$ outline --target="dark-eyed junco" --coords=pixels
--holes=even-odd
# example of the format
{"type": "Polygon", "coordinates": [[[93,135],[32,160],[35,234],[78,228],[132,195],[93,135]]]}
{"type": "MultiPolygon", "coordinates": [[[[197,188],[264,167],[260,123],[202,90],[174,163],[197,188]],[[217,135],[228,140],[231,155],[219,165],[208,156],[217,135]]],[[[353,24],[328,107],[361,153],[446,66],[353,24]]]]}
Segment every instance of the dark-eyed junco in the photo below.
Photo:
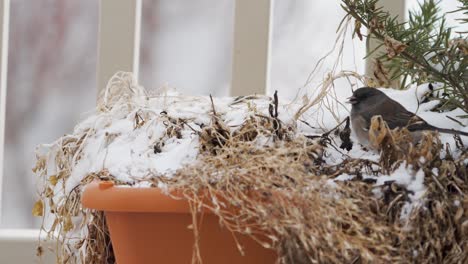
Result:
{"type": "Polygon", "coordinates": [[[441,128],[430,125],[423,119],[411,112],[405,109],[402,105],[388,97],[387,95],[375,88],[363,87],[354,91],[348,102],[352,104],[351,113],[351,121],[352,127],[360,143],[365,146],[369,146],[369,129],[372,117],[380,115],[387,124],[390,129],[407,127],[408,131],[412,132],[414,138],[420,137],[421,131],[427,130],[436,131],[443,133],[457,134],[461,135],[468,136],[468,133],[451,129],[441,128]]]}

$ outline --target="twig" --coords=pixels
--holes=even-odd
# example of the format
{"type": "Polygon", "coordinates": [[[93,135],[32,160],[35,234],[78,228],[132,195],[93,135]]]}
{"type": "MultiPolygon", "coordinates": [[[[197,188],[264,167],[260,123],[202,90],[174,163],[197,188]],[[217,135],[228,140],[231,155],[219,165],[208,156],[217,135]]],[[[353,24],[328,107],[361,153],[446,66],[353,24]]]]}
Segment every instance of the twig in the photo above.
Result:
{"type": "Polygon", "coordinates": [[[459,124],[460,126],[465,127],[467,127],[465,125],[458,120],[457,120],[454,118],[447,115],[446,116],[447,118],[459,124]]]}
{"type": "Polygon", "coordinates": [[[213,112],[214,116],[218,116],[217,115],[214,104],[213,98],[211,94],[210,93],[210,98],[213,112]]]}
{"type": "Polygon", "coordinates": [[[310,125],[311,124],[307,122],[307,121],[299,119],[298,121],[302,122],[303,123],[313,129],[317,129],[317,128],[310,125]]]}
{"type": "Polygon", "coordinates": [[[342,121],[336,126],[327,132],[321,135],[327,137],[329,134],[341,126],[341,125],[349,120],[349,116],[342,121]]]}
{"type": "Polygon", "coordinates": [[[195,130],[193,127],[188,124],[188,122],[182,119],[179,121],[183,122],[181,123],[184,124],[188,126],[191,130],[197,133],[198,132],[200,131],[195,130]]]}

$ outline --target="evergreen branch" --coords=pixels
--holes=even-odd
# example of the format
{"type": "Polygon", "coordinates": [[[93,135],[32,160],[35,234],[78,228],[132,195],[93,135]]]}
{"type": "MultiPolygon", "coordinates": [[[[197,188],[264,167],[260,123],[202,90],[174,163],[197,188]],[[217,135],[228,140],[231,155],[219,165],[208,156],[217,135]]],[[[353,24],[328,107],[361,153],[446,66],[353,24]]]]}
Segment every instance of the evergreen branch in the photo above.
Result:
{"type": "MultiPolygon", "coordinates": [[[[396,79],[403,75],[403,88],[407,80],[411,83],[436,82],[444,84],[444,94],[448,95],[446,102],[456,107],[460,107],[468,113],[468,42],[466,37],[461,36],[457,38],[452,37],[452,29],[446,26],[445,18],[438,7],[438,2],[431,0],[425,1],[419,5],[420,12],[410,13],[408,23],[399,23],[396,17],[391,17],[389,13],[377,6],[378,0],[342,0],[342,8],[346,11],[346,15],[355,18],[355,34],[361,37],[360,28],[362,26],[368,29],[367,41],[371,38],[381,41],[387,50],[386,54],[379,56],[379,60],[384,59],[388,62],[386,66],[392,73],[391,79],[396,79]]],[[[458,0],[462,5],[457,11],[468,15],[468,0],[458,0]]],[[[368,56],[376,51],[372,51],[367,54],[368,56]]]]}

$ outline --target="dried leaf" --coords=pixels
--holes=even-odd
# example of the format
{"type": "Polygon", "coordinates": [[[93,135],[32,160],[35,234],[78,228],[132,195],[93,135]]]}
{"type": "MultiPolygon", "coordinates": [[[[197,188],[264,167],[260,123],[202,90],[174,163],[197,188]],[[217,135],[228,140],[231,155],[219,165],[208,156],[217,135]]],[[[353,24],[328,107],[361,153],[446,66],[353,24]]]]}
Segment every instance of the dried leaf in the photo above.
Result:
{"type": "Polygon", "coordinates": [[[43,255],[44,251],[42,246],[38,246],[36,249],[36,255],[37,257],[41,257],[43,255]]]}
{"type": "Polygon", "coordinates": [[[57,218],[55,218],[53,223],[50,229],[51,231],[55,231],[56,228],[59,222],[59,219],[57,218]]]}
{"type": "Polygon", "coordinates": [[[56,185],[58,181],[58,177],[55,175],[53,175],[49,177],[49,183],[53,186],[55,186],[56,185]]]}
{"type": "Polygon", "coordinates": [[[369,32],[371,33],[376,31],[377,30],[383,29],[384,27],[382,23],[383,22],[380,22],[378,17],[373,17],[369,22],[369,32]]]}
{"type": "Polygon", "coordinates": [[[464,221],[461,225],[461,233],[465,235],[466,236],[468,236],[468,220],[464,221]]]}
{"type": "Polygon", "coordinates": [[[68,170],[63,170],[59,172],[57,176],[58,179],[64,179],[68,176],[70,175],[70,171],[68,170]]]}
{"type": "Polygon", "coordinates": [[[309,97],[307,95],[303,95],[302,98],[302,103],[303,105],[307,105],[309,102],[309,97]]]}
{"type": "Polygon", "coordinates": [[[384,42],[386,49],[388,58],[392,59],[402,53],[408,46],[405,44],[399,41],[385,35],[384,42]]]}
{"type": "Polygon", "coordinates": [[[379,86],[379,85],[375,79],[373,78],[366,78],[365,81],[365,86],[375,88],[379,86]]]}
{"type": "Polygon", "coordinates": [[[362,26],[361,22],[357,20],[355,20],[355,28],[354,32],[362,42],[363,38],[362,34],[360,30],[361,30],[361,26],[362,26]]]}
{"type": "Polygon", "coordinates": [[[380,60],[375,60],[373,70],[374,70],[373,73],[374,77],[377,82],[378,85],[376,86],[388,86],[390,82],[389,77],[387,76],[389,76],[388,72],[383,64],[380,60]]]}
{"type": "Polygon", "coordinates": [[[44,207],[43,202],[42,200],[38,200],[34,205],[32,211],[32,215],[37,217],[38,216],[43,216],[44,207]]]}
{"type": "Polygon", "coordinates": [[[463,52],[463,55],[468,55],[468,41],[465,39],[461,38],[457,38],[452,40],[451,40],[449,44],[451,48],[451,46],[456,46],[459,50],[463,52]]]}
{"type": "Polygon", "coordinates": [[[70,215],[67,215],[65,218],[65,220],[63,224],[63,231],[66,232],[67,232],[73,229],[73,223],[70,215]]]}
{"type": "Polygon", "coordinates": [[[375,116],[371,118],[371,123],[369,131],[369,137],[370,143],[374,146],[378,148],[382,143],[385,138],[390,132],[387,127],[382,117],[380,116],[375,116]]]}
{"type": "Polygon", "coordinates": [[[345,149],[348,151],[350,151],[352,149],[353,145],[353,143],[350,138],[351,133],[350,124],[350,120],[351,119],[347,118],[345,127],[339,134],[339,136],[342,142],[340,146],[341,149],[345,149]]]}
{"type": "Polygon", "coordinates": [[[37,173],[37,171],[42,170],[44,169],[46,165],[46,161],[45,158],[41,157],[42,158],[38,158],[36,162],[35,167],[32,169],[33,173],[37,173]]]}
{"type": "Polygon", "coordinates": [[[462,218],[464,213],[464,209],[461,207],[459,207],[454,217],[455,222],[459,222],[461,218],[462,218]]]}
{"type": "Polygon", "coordinates": [[[49,198],[53,196],[54,192],[53,191],[50,187],[47,187],[45,191],[45,197],[49,198]]]}

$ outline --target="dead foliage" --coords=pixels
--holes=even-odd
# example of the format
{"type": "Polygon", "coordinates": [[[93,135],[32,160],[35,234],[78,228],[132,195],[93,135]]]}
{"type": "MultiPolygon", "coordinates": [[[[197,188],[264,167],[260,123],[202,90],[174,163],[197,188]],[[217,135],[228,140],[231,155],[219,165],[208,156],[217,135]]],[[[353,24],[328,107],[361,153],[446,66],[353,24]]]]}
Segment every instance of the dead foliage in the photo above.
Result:
{"type": "Polygon", "coordinates": [[[255,240],[267,233],[267,239],[258,242],[266,247],[277,249],[283,263],[308,263],[316,261],[323,263],[340,263],[360,259],[367,262],[378,261],[393,261],[399,259],[396,248],[391,244],[392,234],[397,230],[392,226],[388,226],[383,216],[377,211],[378,200],[371,195],[372,187],[360,182],[344,184],[342,188],[333,188],[325,184],[328,176],[323,174],[323,157],[326,146],[322,137],[310,138],[288,132],[294,128],[282,126],[283,130],[278,130],[277,120],[273,117],[253,117],[245,121],[241,128],[234,133],[228,130],[220,130],[220,124],[212,123],[211,134],[200,137],[200,144],[204,150],[197,163],[180,170],[168,181],[159,177],[152,178],[155,184],[162,182],[177,190],[183,190],[185,197],[200,209],[206,207],[219,216],[222,224],[235,234],[239,233],[252,236],[255,240]],[[206,196],[200,197],[199,193],[205,193],[213,204],[205,204],[206,196]],[[260,145],[257,138],[264,138],[271,141],[260,145]],[[211,143],[219,142],[219,138],[224,138],[223,145],[211,143]],[[371,222],[377,228],[371,229],[366,226],[371,222]],[[363,211],[374,211],[364,215],[363,211]]]}
{"type": "MultiPolygon", "coordinates": [[[[233,128],[226,125],[212,102],[211,121],[197,128],[189,127],[187,120],[171,117],[161,112],[166,129],[165,138],[179,137],[181,129],[193,129],[199,136],[199,155],[196,162],[180,169],[170,178],[159,175],[151,175],[143,181],[151,181],[153,185],[164,184],[170,189],[177,189],[192,205],[194,217],[204,208],[219,216],[220,224],[232,232],[235,238],[239,234],[249,235],[265,247],[275,249],[281,263],[466,263],[468,256],[468,194],[467,149],[460,140],[457,149],[451,149],[441,143],[436,134],[423,134],[420,144],[415,144],[410,133],[405,129],[391,131],[381,119],[374,118],[371,128],[371,140],[380,151],[380,161],[350,158],[343,152],[343,160],[335,164],[327,164],[327,155],[337,142],[347,149],[353,148],[349,135],[349,123],[321,135],[305,135],[296,132],[296,124],[286,124],[278,118],[278,96],[272,99],[268,115],[262,115],[252,108],[252,112],[240,127],[233,128]],[[406,221],[400,217],[405,203],[409,201],[411,194],[405,187],[390,181],[381,186],[375,186],[375,178],[363,177],[367,175],[380,176],[389,174],[405,163],[409,172],[422,171],[427,189],[420,206],[414,209],[406,221]],[[330,182],[336,177],[343,174],[353,175],[353,180],[330,182]],[[377,189],[381,191],[381,196],[374,195],[377,189]]],[[[104,214],[81,208],[80,197],[83,186],[95,179],[113,180],[118,184],[130,185],[134,183],[119,182],[106,170],[89,175],[69,191],[65,188],[75,161],[81,159],[82,143],[92,131],[83,131],[80,135],[63,137],[54,148],[54,160],[60,171],[55,175],[47,176],[46,156],[38,156],[35,171],[43,183],[40,201],[33,211],[35,215],[52,218],[52,226],[42,228],[56,244],[57,263],[115,263],[104,214]]],[[[139,113],[135,115],[135,128],[150,125],[149,116],[139,113]]],[[[197,246],[193,259],[200,262],[197,246]]],[[[160,150],[162,142],[153,146],[155,151],[160,150]]]]}
{"type": "MultiPolygon", "coordinates": [[[[407,257],[408,261],[414,263],[466,263],[468,259],[468,162],[468,150],[463,144],[459,137],[455,137],[457,144],[457,150],[451,150],[449,146],[442,145],[435,132],[424,132],[419,144],[415,144],[411,134],[405,129],[397,129],[392,132],[379,116],[372,119],[371,132],[373,143],[381,148],[381,156],[380,161],[382,168],[388,171],[394,170],[396,164],[403,162],[412,166],[413,170],[421,170],[425,173],[424,183],[427,189],[424,199],[424,205],[414,211],[406,224],[399,223],[405,231],[401,233],[400,248],[404,248],[410,253],[407,257]],[[454,159],[454,152],[460,154],[454,159]]],[[[388,213],[388,219],[392,222],[398,223],[398,218],[403,202],[408,199],[408,193],[405,189],[390,183],[390,187],[386,188],[384,208],[388,213]]]]}

